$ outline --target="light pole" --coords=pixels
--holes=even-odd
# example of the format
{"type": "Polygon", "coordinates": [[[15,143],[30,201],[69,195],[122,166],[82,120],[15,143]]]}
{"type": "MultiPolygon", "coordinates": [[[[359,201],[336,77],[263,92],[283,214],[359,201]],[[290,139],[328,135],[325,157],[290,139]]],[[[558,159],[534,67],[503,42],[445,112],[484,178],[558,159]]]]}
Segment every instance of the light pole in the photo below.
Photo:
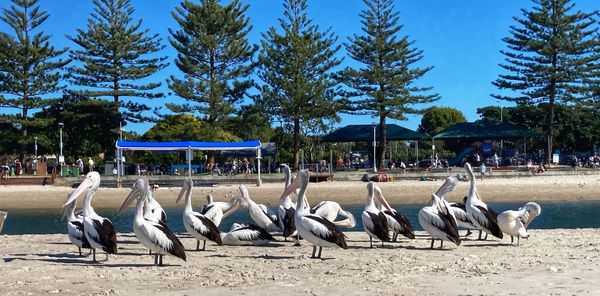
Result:
{"type": "Polygon", "coordinates": [[[37,143],[37,138],[38,140],[37,136],[35,137],[34,138],[34,154],[36,161],[37,159],[37,148],[38,150],[37,143]]]}
{"type": "Polygon", "coordinates": [[[62,130],[64,126],[64,123],[60,122],[58,123],[59,133],[59,143],[60,153],[59,157],[60,171],[60,176],[63,176],[62,171],[62,167],[64,163],[63,149],[62,130]]]}
{"type": "Polygon", "coordinates": [[[373,162],[373,172],[376,173],[377,171],[376,154],[376,128],[377,126],[374,122],[373,125],[373,162]]]}

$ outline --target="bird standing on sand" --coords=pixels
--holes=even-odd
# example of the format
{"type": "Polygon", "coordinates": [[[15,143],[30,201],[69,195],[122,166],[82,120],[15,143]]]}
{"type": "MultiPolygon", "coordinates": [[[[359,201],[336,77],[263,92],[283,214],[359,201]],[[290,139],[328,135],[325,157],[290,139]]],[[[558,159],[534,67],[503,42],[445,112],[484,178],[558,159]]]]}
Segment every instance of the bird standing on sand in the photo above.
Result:
{"type": "Polygon", "coordinates": [[[169,254],[186,261],[186,256],[184,248],[182,244],[175,234],[169,229],[165,223],[161,221],[153,221],[146,218],[144,214],[144,206],[148,203],[147,199],[151,193],[147,179],[141,178],[136,181],[132,187],[131,191],[117,212],[122,212],[133,200],[137,198],[135,214],[133,221],[133,229],[136,236],[141,243],[155,255],[154,262],[155,266],[163,266],[163,256],[169,254]]]}
{"type": "Polygon", "coordinates": [[[476,186],[475,176],[472,171],[470,164],[466,162],[465,167],[466,172],[470,179],[470,186],[465,205],[467,214],[475,226],[485,232],[501,239],[503,238],[503,234],[498,225],[497,217],[498,215],[495,211],[480,199],[476,186]]]}
{"type": "Polygon", "coordinates": [[[379,203],[383,205],[390,213],[392,210],[388,203],[383,198],[380,190],[372,181],[367,184],[368,193],[367,198],[367,202],[361,216],[364,229],[369,236],[370,242],[370,247],[373,248],[373,236],[382,241],[382,247],[384,246],[384,242],[388,242],[390,239],[386,215],[375,206],[374,199],[377,199],[379,203]]]}
{"type": "Polygon", "coordinates": [[[83,222],[83,215],[75,215],[76,200],[74,200],[66,206],[64,210],[63,218],[67,218],[68,223],[67,224],[68,236],[70,240],[74,245],[78,247],[79,255],[82,256],[81,248],[92,249],[84,233],[83,222]]]}
{"type": "Polygon", "coordinates": [[[520,238],[527,238],[530,236],[527,232],[527,228],[534,219],[541,214],[541,207],[536,202],[528,202],[517,211],[511,210],[506,211],[498,215],[498,224],[502,232],[511,236],[511,244],[514,244],[514,237],[517,236],[517,246],[520,245],[520,238]]]}
{"type": "Polygon", "coordinates": [[[309,178],[309,171],[303,170],[299,172],[298,176],[287,189],[280,198],[281,199],[290,194],[296,189],[300,188],[296,205],[295,220],[295,225],[299,235],[313,245],[312,258],[321,258],[322,247],[339,247],[347,250],[346,236],[336,228],[335,224],[326,219],[314,214],[311,214],[305,205],[307,202],[305,194],[308,186],[309,178]],[[316,249],[319,248],[318,255],[316,249]]]}
{"type": "Polygon", "coordinates": [[[91,204],[92,198],[98,189],[101,181],[99,173],[93,171],[88,173],[82,182],[68,198],[63,205],[66,206],[78,198],[81,194],[87,190],[84,201],[83,214],[83,225],[84,233],[93,251],[93,261],[96,262],[96,249],[102,249],[107,255],[106,260],[108,260],[108,254],[117,254],[117,245],[116,234],[113,225],[109,219],[99,216],[94,210],[91,204]]]}
{"type": "Polygon", "coordinates": [[[183,217],[183,223],[185,228],[191,236],[193,236],[197,241],[196,250],[199,250],[199,245],[200,241],[203,241],[203,246],[202,251],[205,250],[207,240],[213,241],[219,245],[222,244],[219,230],[215,224],[209,219],[203,215],[192,210],[191,198],[192,192],[193,182],[190,177],[186,177],[180,192],[176,201],[177,204],[184,194],[185,196],[185,203],[183,217]]]}

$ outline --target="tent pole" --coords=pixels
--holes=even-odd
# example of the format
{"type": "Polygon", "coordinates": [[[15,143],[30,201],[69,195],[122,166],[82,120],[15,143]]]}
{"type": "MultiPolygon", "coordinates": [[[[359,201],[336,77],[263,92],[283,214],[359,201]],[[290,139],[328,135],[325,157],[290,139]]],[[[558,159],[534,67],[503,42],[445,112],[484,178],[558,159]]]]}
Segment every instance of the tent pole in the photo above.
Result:
{"type": "Polygon", "coordinates": [[[192,177],[191,166],[192,156],[192,152],[191,147],[187,149],[188,157],[188,174],[190,178],[192,177]]]}
{"type": "Polygon", "coordinates": [[[330,156],[329,169],[329,173],[331,176],[332,172],[332,166],[333,160],[332,151],[330,148],[330,156]]]}
{"type": "Polygon", "coordinates": [[[259,187],[262,185],[261,174],[261,158],[262,160],[261,152],[261,148],[258,148],[256,154],[257,152],[257,156],[256,158],[258,162],[257,166],[258,170],[258,174],[257,187],[259,187]]]}
{"type": "Polygon", "coordinates": [[[121,160],[121,149],[118,148],[117,151],[117,161],[115,165],[117,166],[117,188],[121,188],[121,182],[122,184],[121,177],[121,165],[122,167],[121,160]]]}
{"type": "Polygon", "coordinates": [[[420,141],[416,140],[416,146],[415,144],[416,154],[416,158],[415,169],[418,165],[419,159],[419,142],[420,141]]]}

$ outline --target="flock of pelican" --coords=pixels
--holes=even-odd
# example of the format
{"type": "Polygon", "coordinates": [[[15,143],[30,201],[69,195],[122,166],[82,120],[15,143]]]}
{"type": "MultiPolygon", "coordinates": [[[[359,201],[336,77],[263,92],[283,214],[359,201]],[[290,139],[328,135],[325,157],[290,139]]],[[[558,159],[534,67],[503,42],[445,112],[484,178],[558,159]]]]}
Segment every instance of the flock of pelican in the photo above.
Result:
{"type": "MultiPolygon", "coordinates": [[[[341,229],[356,227],[355,217],[334,201],[322,201],[311,209],[306,195],[310,173],[302,170],[294,179],[289,168],[284,166],[285,185],[283,194],[279,197],[279,206],[276,210],[253,201],[244,185],[239,186],[241,196],[232,198],[229,202],[215,202],[211,194],[207,195],[207,204],[195,212],[192,206],[192,196],[193,182],[191,178],[186,178],[176,200],[177,204],[184,197],[183,223],[187,232],[196,242],[196,250],[205,250],[207,241],[220,245],[264,245],[275,240],[273,233],[281,234],[286,240],[291,236],[296,244],[302,239],[313,246],[311,258],[321,258],[322,247],[337,247],[345,249],[349,246],[341,229]],[[240,208],[246,208],[254,224],[233,223],[228,233],[218,229],[221,221],[240,208]],[[343,219],[337,220],[340,215],[343,219]]],[[[521,238],[528,238],[527,227],[541,212],[540,205],[531,201],[518,210],[511,210],[498,214],[482,200],[477,190],[475,178],[470,165],[466,163],[465,170],[470,180],[469,192],[462,202],[447,202],[445,196],[456,188],[458,180],[455,176],[448,177],[437,191],[431,195],[430,202],[418,212],[418,220],[422,228],[430,235],[432,249],[436,240],[440,240],[441,249],[445,240],[460,246],[459,227],[469,230],[480,230],[480,239],[483,232],[502,239],[504,234],[511,236],[511,246],[516,236],[518,246],[521,238]]],[[[69,239],[79,249],[90,249],[96,262],[96,248],[108,254],[117,254],[117,242],[115,230],[109,219],[97,215],[92,206],[92,198],[100,184],[100,175],[96,172],[90,172],[76,189],[66,197],[64,215],[68,220],[67,227],[69,239]],[[76,200],[85,192],[83,211],[75,214],[76,200]]],[[[140,243],[154,255],[154,265],[163,265],[163,256],[168,254],[186,261],[186,251],[178,236],[169,229],[165,212],[155,198],[153,189],[146,178],[140,178],[133,185],[130,192],[119,209],[119,214],[136,200],[133,223],[133,230],[140,243]]],[[[405,215],[390,206],[380,187],[372,182],[368,182],[366,204],[361,215],[363,228],[369,237],[371,248],[375,239],[384,242],[396,241],[399,234],[409,239],[415,239],[414,228],[405,215]]]]}

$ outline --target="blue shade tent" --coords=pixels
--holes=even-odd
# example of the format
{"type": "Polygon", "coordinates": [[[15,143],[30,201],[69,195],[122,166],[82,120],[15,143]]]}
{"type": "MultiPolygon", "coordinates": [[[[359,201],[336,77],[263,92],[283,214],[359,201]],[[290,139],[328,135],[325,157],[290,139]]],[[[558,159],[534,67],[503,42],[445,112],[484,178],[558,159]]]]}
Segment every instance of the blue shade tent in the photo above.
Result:
{"type": "MultiPolygon", "coordinates": [[[[118,156],[119,167],[122,167],[122,150],[141,150],[164,151],[187,151],[188,169],[189,175],[191,178],[191,163],[193,155],[191,151],[198,150],[202,151],[229,150],[252,150],[256,151],[258,162],[258,185],[260,186],[261,182],[260,173],[261,147],[261,142],[257,140],[250,140],[252,141],[234,142],[205,142],[193,141],[171,142],[148,142],[126,141],[117,141],[116,146],[119,157],[118,156]]],[[[119,168],[118,173],[119,181],[121,172],[119,168]]]]}

